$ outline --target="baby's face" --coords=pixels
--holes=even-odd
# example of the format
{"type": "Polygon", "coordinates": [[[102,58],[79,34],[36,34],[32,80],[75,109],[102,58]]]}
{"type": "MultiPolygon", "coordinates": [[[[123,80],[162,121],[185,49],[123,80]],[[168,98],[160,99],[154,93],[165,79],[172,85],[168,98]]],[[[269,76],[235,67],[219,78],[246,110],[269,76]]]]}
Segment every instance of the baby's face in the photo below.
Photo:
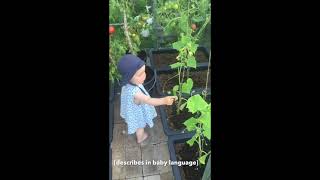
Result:
{"type": "Polygon", "coordinates": [[[145,67],[145,65],[143,65],[134,75],[131,80],[131,83],[138,85],[139,84],[143,84],[146,78],[145,67]]]}

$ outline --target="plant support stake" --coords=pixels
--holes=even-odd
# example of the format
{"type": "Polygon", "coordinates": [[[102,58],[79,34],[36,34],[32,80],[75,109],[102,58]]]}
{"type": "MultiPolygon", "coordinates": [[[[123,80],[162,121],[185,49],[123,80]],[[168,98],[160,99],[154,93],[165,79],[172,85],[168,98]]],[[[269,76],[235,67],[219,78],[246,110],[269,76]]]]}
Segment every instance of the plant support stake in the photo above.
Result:
{"type": "Polygon", "coordinates": [[[211,51],[210,49],[209,55],[208,70],[207,72],[206,83],[204,94],[204,99],[206,99],[207,91],[208,80],[210,67],[211,57],[211,51]]]}
{"type": "Polygon", "coordinates": [[[110,25],[117,26],[121,26],[125,24],[123,23],[115,23],[113,24],[108,24],[110,25]]]}
{"type": "Polygon", "coordinates": [[[128,32],[128,27],[126,15],[125,9],[123,10],[124,14],[124,30],[127,41],[128,42],[131,53],[135,54],[134,53],[133,48],[131,42],[128,32]]]}

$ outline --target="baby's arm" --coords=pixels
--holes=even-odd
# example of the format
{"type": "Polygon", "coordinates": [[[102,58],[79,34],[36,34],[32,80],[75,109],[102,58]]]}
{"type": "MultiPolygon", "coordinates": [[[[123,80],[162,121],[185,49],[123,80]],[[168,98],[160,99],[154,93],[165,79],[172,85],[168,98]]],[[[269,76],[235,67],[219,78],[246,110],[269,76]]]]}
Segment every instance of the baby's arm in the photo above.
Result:
{"type": "Polygon", "coordinates": [[[148,104],[153,106],[166,105],[172,105],[174,100],[178,99],[177,98],[176,96],[168,96],[161,98],[152,98],[148,96],[147,96],[141,92],[137,92],[134,97],[136,99],[134,100],[136,104],[141,103],[143,103],[148,104]]]}

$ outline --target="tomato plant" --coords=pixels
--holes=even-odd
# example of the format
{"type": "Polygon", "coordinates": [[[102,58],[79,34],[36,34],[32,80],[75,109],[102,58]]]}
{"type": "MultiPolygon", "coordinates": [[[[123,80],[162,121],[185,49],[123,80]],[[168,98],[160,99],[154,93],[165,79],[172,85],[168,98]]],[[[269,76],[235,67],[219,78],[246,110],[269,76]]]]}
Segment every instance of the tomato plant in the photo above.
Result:
{"type": "Polygon", "coordinates": [[[152,17],[150,9],[151,6],[148,5],[147,0],[139,0],[135,1],[123,0],[109,0],[109,12],[110,10],[109,19],[109,34],[112,34],[109,39],[109,70],[109,79],[113,81],[119,79],[120,75],[117,69],[117,63],[121,57],[128,51],[133,54],[137,54],[140,49],[141,40],[149,37],[152,30],[153,17],[152,17]],[[117,32],[114,30],[117,29],[117,32]]]}
{"type": "MultiPolygon", "coordinates": [[[[163,28],[164,34],[169,34],[178,35],[182,32],[184,32],[184,27],[179,26],[177,27],[172,27],[171,24],[174,23],[179,24],[185,20],[183,19],[187,19],[189,25],[192,21],[192,23],[203,24],[208,16],[210,16],[211,6],[209,0],[157,0],[157,7],[155,12],[154,12],[156,17],[156,21],[158,25],[163,28]]],[[[190,27],[192,26],[187,26],[190,27]]]]}
{"type": "MultiPolygon", "coordinates": [[[[177,73],[178,79],[179,84],[175,85],[172,90],[173,94],[178,96],[178,101],[176,111],[177,114],[180,114],[180,111],[184,109],[185,103],[182,102],[188,100],[181,97],[183,93],[190,94],[192,86],[192,80],[189,76],[189,68],[196,68],[196,64],[195,53],[198,47],[197,41],[199,35],[209,22],[210,20],[210,14],[206,17],[204,22],[201,28],[197,33],[198,34],[193,34],[194,29],[196,29],[196,25],[194,23],[191,25],[192,18],[191,14],[191,10],[196,8],[192,0],[191,3],[194,7],[190,9],[190,2],[186,3],[188,4],[187,8],[183,9],[186,11],[178,11],[180,16],[176,17],[177,21],[173,22],[175,20],[170,20],[168,24],[178,23],[176,28],[180,34],[177,41],[172,44],[172,47],[180,53],[176,56],[177,62],[169,66],[173,69],[177,69],[177,73]]],[[[164,3],[164,7],[169,8],[173,7],[175,5],[173,1],[164,3]]],[[[169,16],[175,14],[177,13],[173,11],[169,11],[165,13],[169,16]]],[[[185,2],[181,0],[176,2],[185,2]]],[[[198,8],[199,12],[201,10],[198,8]]]]}

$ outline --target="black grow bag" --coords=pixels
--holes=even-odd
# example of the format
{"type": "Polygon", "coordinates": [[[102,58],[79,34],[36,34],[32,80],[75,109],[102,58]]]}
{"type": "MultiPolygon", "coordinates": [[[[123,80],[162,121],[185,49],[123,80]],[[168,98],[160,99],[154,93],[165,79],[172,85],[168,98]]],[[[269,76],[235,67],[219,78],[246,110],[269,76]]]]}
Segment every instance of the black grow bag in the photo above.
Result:
{"type": "MultiPolygon", "coordinates": [[[[193,137],[193,135],[189,134],[179,134],[181,135],[169,136],[168,139],[168,145],[170,156],[170,160],[173,161],[179,161],[177,157],[177,153],[175,148],[175,144],[182,143],[184,143],[193,137]]],[[[182,180],[183,177],[182,176],[181,170],[178,165],[171,165],[172,167],[173,176],[175,177],[175,180],[182,180]]],[[[209,158],[206,162],[211,161],[209,158]]],[[[200,162],[198,162],[198,165],[200,165],[200,162]]]]}
{"type": "Polygon", "coordinates": [[[146,79],[143,85],[150,95],[151,97],[153,94],[155,93],[153,93],[156,88],[156,72],[153,68],[149,66],[145,66],[146,78],[146,79]]]}
{"type": "MultiPolygon", "coordinates": [[[[177,161],[176,151],[174,145],[177,143],[185,142],[193,137],[194,134],[190,134],[190,133],[188,134],[181,134],[173,136],[169,136],[168,139],[168,145],[170,156],[170,160],[173,161],[177,161]]],[[[181,180],[181,173],[179,168],[178,165],[172,165],[172,169],[173,175],[175,179],[176,180],[181,180]]]]}
{"type": "MultiPolygon", "coordinates": [[[[154,57],[159,54],[174,54],[179,52],[175,49],[171,48],[162,48],[160,49],[151,49],[150,52],[150,60],[151,66],[159,73],[164,72],[168,72],[176,71],[176,69],[171,69],[168,63],[165,65],[158,67],[157,68],[156,61],[160,60],[154,57]]],[[[206,62],[197,62],[197,68],[200,67],[208,67],[209,56],[209,52],[208,49],[203,46],[199,46],[197,50],[197,52],[199,51],[203,52],[206,57],[206,62]]],[[[159,59],[162,61],[166,61],[166,59],[159,59]]]]}
{"type": "MultiPolygon", "coordinates": [[[[185,129],[179,130],[175,130],[173,129],[169,126],[168,115],[166,111],[166,107],[164,106],[159,106],[160,114],[160,118],[162,122],[163,126],[164,133],[169,137],[175,135],[187,134],[191,134],[191,135],[195,134],[195,131],[190,132],[185,129]]],[[[207,95],[207,99],[211,99],[211,93],[210,93],[208,94],[207,95]]],[[[184,97],[186,98],[191,97],[186,95],[184,97]]],[[[193,114],[192,116],[194,116],[193,114]]]]}
{"type": "MultiPolygon", "coordinates": [[[[163,126],[164,131],[167,136],[178,135],[176,134],[181,134],[192,133],[185,130],[175,130],[170,128],[168,120],[168,116],[164,106],[161,106],[159,107],[160,111],[160,116],[163,126]]],[[[167,96],[170,94],[164,93],[162,92],[161,87],[161,82],[159,79],[159,77],[157,77],[156,84],[156,88],[158,96],[161,97],[167,96]]],[[[192,95],[199,94],[201,94],[205,88],[193,88],[192,93],[191,95],[187,94],[183,94],[182,96],[187,99],[189,97],[192,95]]],[[[207,70],[208,68],[208,63],[205,67],[205,65],[197,68],[196,69],[192,68],[191,67],[190,72],[195,71],[203,70],[207,70]]],[[[208,98],[211,98],[211,88],[208,88],[207,90],[207,94],[208,98]]],[[[159,72],[159,74],[167,74],[164,72],[159,72]]]]}
{"type": "MultiPolygon", "coordinates": [[[[171,94],[163,93],[161,87],[162,89],[162,85],[163,81],[162,83],[157,75],[156,80],[156,88],[155,88],[157,95],[161,97],[170,95],[171,94]]],[[[208,68],[208,64],[202,64],[202,65],[196,68],[197,69],[191,68],[190,67],[190,72],[195,71],[207,70],[208,68]]],[[[192,95],[199,94],[201,94],[204,90],[206,88],[202,87],[204,88],[193,88],[192,91],[192,95]]],[[[156,73],[159,75],[178,71],[176,70],[177,69],[168,71],[164,71],[156,73]]],[[[207,88],[207,94],[210,95],[211,95],[211,87],[207,88]]],[[[184,97],[189,95],[186,94],[184,97]]],[[[211,67],[210,68],[211,70],[211,67]]]]}
{"type": "Polygon", "coordinates": [[[160,118],[162,122],[164,131],[165,134],[170,137],[170,136],[177,135],[186,134],[190,134],[192,135],[196,133],[194,132],[190,132],[185,129],[183,130],[176,131],[174,130],[169,126],[167,118],[168,116],[165,110],[165,107],[163,106],[159,106],[160,114],[160,118]]]}
{"type": "Polygon", "coordinates": [[[146,79],[143,85],[150,95],[152,96],[154,90],[156,86],[156,71],[150,66],[149,65],[150,62],[148,62],[148,52],[146,50],[142,50],[137,53],[137,56],[144,61],[146,65],[145,68],[146,75],[146,79]]]}

